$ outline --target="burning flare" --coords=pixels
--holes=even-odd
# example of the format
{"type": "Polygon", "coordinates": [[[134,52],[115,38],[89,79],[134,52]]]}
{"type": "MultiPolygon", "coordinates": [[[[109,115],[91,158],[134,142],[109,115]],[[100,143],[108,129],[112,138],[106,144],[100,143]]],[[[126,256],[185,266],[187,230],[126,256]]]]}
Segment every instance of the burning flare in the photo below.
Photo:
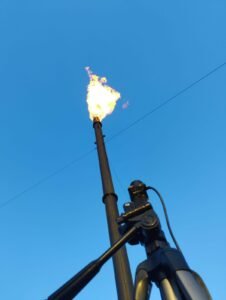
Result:
{"type": "Polygon", "coordinates": [[[104,77],[100,77],[92,73],[92,72],[89,67],[85,67],[86,70],[90,79],[90,81],[87,90],[87,98],[88,108],[90,116],[91,121],[92,120],[96,117],[98,117],[100,121],[105,117],[113,112],[114,109],[117,101],[120,97],[120,93],[115,90],[106,84],[108,80],[104,77]]]}

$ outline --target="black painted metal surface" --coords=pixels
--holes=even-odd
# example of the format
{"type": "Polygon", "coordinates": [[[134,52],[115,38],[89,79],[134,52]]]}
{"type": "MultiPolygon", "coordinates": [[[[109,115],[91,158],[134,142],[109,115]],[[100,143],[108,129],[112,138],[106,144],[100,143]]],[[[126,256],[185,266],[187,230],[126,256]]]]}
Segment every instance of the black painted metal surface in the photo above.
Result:
{"type": "MultiPolygon", "coordinates": [[[[105,205],[106,210],[106,214],[111,245],[113,245],[121,236],[118,230],[118,224],[115,222],[119,215],[117,204],[117,196],[115,193],[106,150],[102,130],[102,125],[98,118],[95,118],[93,124],[95,132],[97,149],[103,190],[103,201],[105,205]]],[[[128,258],[125,246],[116,253],[113,257],[113,261],[115,276],[117,291],[119,300],[132,300],[133,294],[133,286],[131,272],[128,258]]]]}

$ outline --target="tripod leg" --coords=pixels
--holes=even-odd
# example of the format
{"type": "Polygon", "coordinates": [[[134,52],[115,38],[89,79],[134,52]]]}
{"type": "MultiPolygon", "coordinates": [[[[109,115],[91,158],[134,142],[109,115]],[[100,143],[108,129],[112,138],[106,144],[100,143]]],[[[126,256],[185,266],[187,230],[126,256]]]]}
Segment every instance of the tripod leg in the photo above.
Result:
{"type": "Polygon", "coordinates": [[[139,267],[136,272],[135,284],[134,293],[134,300],[149,300],[152,285],[149,279],[148,273],[143,269],[139,269],[139,267]]]}
{"type": "Polygon", "coordinates": [[[166,278],[162,280],[159,284],[162,299],[165,300],[212,300],[212,299],[204,283],[199,275],[189,270],[190,271],[184,270],[178,270],[180,271],[176,271],[176,275],[175,279],[170,279],[170,280],[166,278]]]}
{"type": "Polygon", "coordinates": [[[201,300],[212,300],[211,296],[204,283],[200,276],[196,273],[191,271],[181,270],[177,271],[176,270],[176,275],[178,284],[185,297],[185,299],[194,300],[198,299],[201,300]]]}
{"type": "Polygon", "coordinates": [[[165,278],[159,283],[159,287],[162,299],[163,300],[183,300],[175,282],[171,280],[170,282],[167,278],[165,278]]]}

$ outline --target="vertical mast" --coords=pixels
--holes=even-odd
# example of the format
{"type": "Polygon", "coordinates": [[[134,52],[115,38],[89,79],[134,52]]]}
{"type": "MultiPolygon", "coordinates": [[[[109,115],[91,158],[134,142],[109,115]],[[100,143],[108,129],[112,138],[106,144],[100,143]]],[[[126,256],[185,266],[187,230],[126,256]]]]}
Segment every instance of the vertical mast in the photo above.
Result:
{"type": "MultiPolygon", "coordinates": [[[[103,201],[105,205],[107,221],[111,245],[115,242],[121,237],[118,228],[118,224],[116,223],[116,219],[119,215],[117,204],[117,196],[115,193],[111,174],[107,155],[102,131],[102,125],[99,118],[94,118],[93,122],[93,126],[95,131],[96,141],[99,163],[102,182],[103,192],[103,201]]],[[[128,258],[125,246],[116,253],[113,257],[113,262],[116,284],[118,296],[118,300],[132,300],[133,290],[133,286],[131,272],[128,258]]]]}

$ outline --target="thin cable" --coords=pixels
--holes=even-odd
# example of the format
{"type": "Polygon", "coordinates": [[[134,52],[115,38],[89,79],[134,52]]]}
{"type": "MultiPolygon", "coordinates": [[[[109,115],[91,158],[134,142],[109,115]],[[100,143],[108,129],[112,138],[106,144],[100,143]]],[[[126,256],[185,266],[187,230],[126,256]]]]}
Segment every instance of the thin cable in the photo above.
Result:
{"type": "MultiPolygon", "coordinates": [[[[153,109],[148,112],[133,122],[129,125],[113,135],[108,139],[105,142],[107,143],[123,133],[143,120],[147,117],[163,107],[188,90],[217,71],[222,68],[226,65],[226,61],[216,67],[212,70],[180,91],[173,96],[167,99],[153,109]]],[[[46,181],[51,178],[55,176],[61,172],[75,163],[89,155],[89,154],[95,150],[95,148],[94,148],[80,157],[75,159],[64,166],[43,178],[38,181],[9,199],[1,204],[0,205],[0,209],[5,206],[12,202],[26,193],[32,190],[46,181]]]]}
{"type": "Polygon", "coordinates": [[[147,189],[153,190],[158,196],[161,202],[164,212],[165,216],[168,229],[172,239],[178,251],[182,252],[180,247],[174,235],[170,224],[168,215],[166,206],[164,202],[163,198],[159,192],[158,191],[158,190],[153,187],[149,186],[148,185],[147,189]]]}
{"type": "Polygon", "coordinates": [[[111,168],[115,176],[116,180],[117,181],[119,186],[125,197],[127,197],[127,195],[124,188],[121,180],[120,179],[118,174],[112,164],[111,162],[111,168]]]}
{"type": "Polygon", "coordinates": [[[109,142],[126,131],[132,127],[136,125],[152,114],[171,102],[181,95],[183,94],[199,83],[203,80],[210,76],[217,71],[226,66],[226,62],[224,62],[216,67],[200,78],[178,92],[176,94],[165,100],[154,108],[137,119],[126,127],[122,129],[116,133],[111,136],[107,141],[108,142],[109,142]]]}
{"type": "Polygon", "coordinates": [[[0,209],[6,206],[17,199],[35,188],[48,180],[53,177],[60,173],[74,164],[80,161],[85,158],[93,152],[97,148],[93,148],[93,149],[85,153],[79,157],[78,157],[66,164],[62,167],[53,172],[46,176],[41,179],[28,187],[22,191],[18,193],[4,202],[0,204],[0,209]]]}

